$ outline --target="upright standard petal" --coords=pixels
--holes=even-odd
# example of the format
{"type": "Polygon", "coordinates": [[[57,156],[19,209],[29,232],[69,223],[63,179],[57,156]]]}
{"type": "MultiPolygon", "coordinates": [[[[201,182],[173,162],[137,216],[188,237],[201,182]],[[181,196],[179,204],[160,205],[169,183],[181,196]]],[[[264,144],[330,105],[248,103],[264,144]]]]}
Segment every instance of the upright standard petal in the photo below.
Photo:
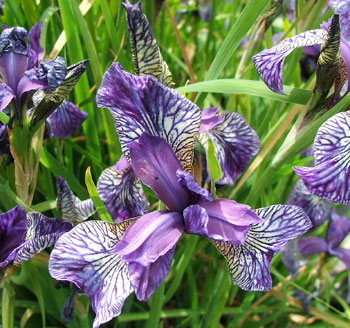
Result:
{"type": "Polygon", "coordinates": [[[118,223],[126,219],[143,215],[148,208],[149,204],[144,193],[140,179],[136,175],[127,161],[123,158],[113,166],[104,170],[99,177],[97,184],[97,189],[100,197],[114,222],[118,223]]]}
{"type": "Polygon", "coordinates": [[[110,320],[121,313],[122,307],[126,298],[134,291],[129,278],[127,263],[122,262],[120,255],[115,254],[114,249],[116,245],[131,222],[125,221],[117,225],[112,223],[101,221],[90,221],[81,223],[68,233],[64,234],[57,242],[54,249],[51,254],[49,262],[49,271],[52,277],[58,280],[67,280],[74,283],[78,287],[82,289],[90,298],[91,305],[96,314],[93,327],[97,328],[102,324],[110,320]]]}
{"type": "Polygon", "coordinates": [[[304,233],[312,227],[312,223],[305,213],[300,207],[287,205],[275,205],[256,210],[256,212],[260,218],[264,219],[264,222],[260,224],[253,224],[247,234],[245,244],[235,246],[228,242],[225,243],[213,242],[220,252],[224,255],[227,260],[228,267],[231,277],[232,283],[245,290],[265,291],[272,289],[272,281],[269,269],[269,265],[272,258],[279,249],[286,244],[288,240],[298,237],[304,233]]]}
{"type": "Polygon", "coordinates": [[[62,138],[67,138],[72,136],[75,131],[79,128],[86,119],[88,115],[86,112],[80,110],[72,103],[66,100],[65,99],[62,103],[47,119],[50,124],[51,129],[52,133],[55,137],[62,138]]]}
{"type": "Polygon", "coordinates": [[[74,195],[66,181],[62,178],[58,176],[56,179],[57,199],[57,208],[62,214],[63,220],[68,221],[74,223],[80,222],[85,220],[96,212],[94,205],[91,199],[89,199],[82,201],[74,195]]]}
{"type": "Polygon", "coordinates": [[[233,185],[234,180],[236,180],[245,169],[250,160],[257,154],[260,148],[260,141],[255,131],[249,126],[244,118],[236,112],[225,111],[219,114],[221,118],[221,123],[217,124],[209,131],[208,135],[206,133],[200,134],[200,140],[206,148],[207,146],[207,138],[209,137],[213,142],[215,150],[215,154],[219,162],[223,175],[221,179],[216,183],[233,185]]]}
{"type": "Polygon", "coordinates": [[[339,14],[340,18],[341,32],[349,41],[350,37],[350,2],[347,0],[331,0],[329,4],[333,7],[335,13],[339,14]]]}
{"type": "Polygon", "coordinates": [[[64,222],[62,219],[54,218],[49,218],[37,212],[29,212],[27,215],[27,220],[28,224],[24,242],[15,249],[11,253],[5,262],[13,260],[14,264],[19,264],[29,260],[33,256],[48,247],[53,245],[61,235],[73,228],[72,224],[68,222],[64,222]]]}
{"type": "Polygon", "coordinates": [[[322,198],[326,198],[336,203],[350,204],[350,116],[350,112],[341,112],[328,119],[319,129],[314,143],[315,167],[294,167],[294,170],[303,181],[308,190],[312,193],[317,195],[322,198]]]}
{"type": "Polygon", "coordinates": [[[315,228],[320,225],[329,218],[332,211],[334,207],[333,203],[326,199],[322,199],[319,197],[310,193],[308,189],[305,186],[302,180],[298,180],[294,186],[287,200],[286,204],[291,205],[296,205],[302,207],[311,220],[315,228]]]}
{"type": "Polygon", "coordinates": [[[42,46],[41,48],[40,41],[42,26],[42,22],[39,22],[34,25],[33,26],[29,32],[28,37],[29,44],[30,48],[34,51],[36,59],[34,63],[35,63],[36,66],[42,59],[44,54],[44,50],[42,46]]]}
{"type": "Polygon", "coordinates": [[[0,268],[3,267],[2,263],[14,249],[18,247],[24,240],[25,235],[27,230],[27,224],[26,215],[24,210],[21,206],[17,206],[12,209],[4,213],[0,214],[0,268]]]}
{"type": "Polygon", "coordinates": [[[141,2],[137,2],[134,6],[127,0],[123,5],[126,11],[126,15],[131,44],[132,56],[134,64],[135,72],[138,75],[150,75],[156,78],[160,82],[167,86],[172,87],[173,85],[171,73],[166,63],[163,59],[150,25],[146,17],[142,12],[141,7],[141,2]]]}
{"type": "Polygon", "coordinates": [[[152,136],[145,133],[140,137],[138,142],[134,142],[129,145],[132,166],[136,174],[144,184],[151,188],[162,202],[166,205],[169,210],[181,212],[187,205],[189,200],[187,192],[178,181],[178,178],[176,174],[177,170],[181,170],[182,168],[172,149],[162,138],[152,136]]]}
{"type": "Polygon", "coordinates": [[[264,50],[253,57],[253,62],[258,73],[265,83],[272,91],[283,94],[283,64],[285,59],[294,49],[307,46],[311,46],[316,44],[323,45],[327,36],[327,31],[320,29],[312,30],[301,33],[291,38],[287,38],[272,48],[264,50]]]}
{"type": "Polygon", "coordinates": [[[115,248],[115,253],[122,255],[122,260],[129,263],[134,262],[141,264],[139,265],[147,266],[157,261],[162,256],[169,252],[174,246],[184,231],[184,227],[181,214],[163,210],[149,213],[136,220],[127,230],[120,241],[115,248]]]}
{"type": "Polygon", "coordinates": [[[171,146],[184,169],[191,171],[192,167],[193,151],[195,141],[195,137],[199,130],[201,117],[201,113],[198,107],[180,94],[160,83],[150,76],[136,76],[124,71],[120,64],[115,63],[105,73],[100,89],[98,90],[96,99],[98,106],[110,109],[115,121],[116,128],[124,155],[129,159],[129,153],[128,144],[136,140],[145,132],[162,138],[171,146]]]}
{"type": "Polygon", "coordinates": [[[350,231],[350,220],[348,217],[337,215],[339,214],[333,213],[331,218],[329,221],[329,223],[326,235],[326,240],[330,249],[334,249],[338,247],[344,240],[349,233],[350,231]]]}

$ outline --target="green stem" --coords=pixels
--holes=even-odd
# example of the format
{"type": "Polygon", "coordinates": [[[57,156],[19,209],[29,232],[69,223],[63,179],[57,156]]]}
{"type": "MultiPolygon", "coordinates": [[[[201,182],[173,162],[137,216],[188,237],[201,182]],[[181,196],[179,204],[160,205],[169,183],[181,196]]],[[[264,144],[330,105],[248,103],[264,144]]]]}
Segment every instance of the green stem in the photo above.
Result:
{"type": "Polygon", "coordinates": [[[158,328],[159,326],[159,321],[161,317],[161,313],[163,304],[165,287],[165,283],[163,282],[151,297],[149,301],[150,307],[150,309],[149,318],[146,324],[146,328],[158,328]]]}

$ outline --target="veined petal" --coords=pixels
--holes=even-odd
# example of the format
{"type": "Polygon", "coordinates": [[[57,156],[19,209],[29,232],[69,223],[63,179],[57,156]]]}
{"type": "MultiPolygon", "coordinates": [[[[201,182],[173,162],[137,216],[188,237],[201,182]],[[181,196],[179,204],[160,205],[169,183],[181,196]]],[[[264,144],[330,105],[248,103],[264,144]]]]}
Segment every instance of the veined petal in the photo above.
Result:
{"type": "Polygon", "coordinates": [[[149,213],[141,217],[128,228],[120,242],[115,247],[115,253],[122,255],[122,260],[125,262],[136,262],[144,266],[147,266],[155,262],[159,257],[163,256],[171,250],[183,233],[184,227],[182,220],[182,216],[179,213],[162,210],[149,213]]]}
{"type": "Polygon", "coordinates": [[[171,73],[166,63],[163,59],[155,38],[146,16],[142,13],[141,6],[141,2],[138,2],[134,5],[133,5],[128,1],[122,4],[126,10],[126,15],[127,21],[131,44],[132,56],[136,75],[150,75],[156,78],[160,82],[167,86],[172,87],[173,85],[171,73]]]}
{"type": "Polygon", "coordinates": [[[325,42],[327,35],[327,31],[320,29],[312,30],[301,33],[291,38],[287,38],[272,48],[264,50],[253,57],[253,62],[258,73],[265,83],[272,91],[283,94],[283,71],[282,71],[284,60],[294,49],[307,46],[311,46],[317,44],[321,45],[325,42]]]}
{"type": "Polygon", "coordinates": [[[304,233],[312,227],[311,221],[302,209],[296,206],[284,205],[275,205],[255,210],[260,218],[264,219],[264,222],[260,224],[253,224],[247,234],[245,244],[235,246],[228,242],[224,243],[212,241],[218,250],[225,256],[233,284],[237,285],[244,290],[250,290],[263,291],[272,289],[272,281],[269,269],[269,265],[272,258],[279,249],[286,244],[288,240],[298,237],[304,233]]]}
{"type": "Polygon", "coordinates": [[[246,237],[251,225],[264,222],[248,205],[240,204],[232,200],[222,199],[218,199],[212,202],[204,201],[200,201],[199,205],[206,210],[208,217],[208,222],[207,227],[208,233],[207,237],[220,242],[230,242],[234,245],[240,245],[244,244],[246,237]]]}
{"type": "Polygon", "coordinates": [[[140,301],[146,301],[160,285],[164,280],[168,274],[172,261],[174,253],[175,246],[164,255],[159,257],[155,262],[145,266],[142,265],[137,262],[131,262],[128,264],[130,280],[132,281],[132,284],[135,289],[135,293],[137,297],[140,301]]]}
{"type": "Polygon", "coordinates": [[[40,213],[34,212],[28,212],[27,217],[28,225],[24,243],[17,247],[13,252],[15,255],[14,264],[19,264],[28,260],[33,256],[48,247],[53,245],[61,235],[70,230],[74,227],[71,223],[63,221],[62,219],[54,218],[49,218],[45,216],[40,213]]]}
{"type": "Polygon", "coordinates": [[[343,241],[349,233],[350,231],[350,220],[348,217],[337,215],[339,214],[333,213],[328,226],[326,236],[326,240],[328,244],[329,249],[334,249],[338,247],[343,241]]]}
{"type": "Polygon", "coordinates": [[[27,54],[27,45],[25,39],[27,35],[27,30],[22,27],[14,27],[12,28],[7,28],[3,29],[3,30],[0,37],[0,55],[1,55],[6,52],[11,52],[24,55],[26,56],[27,54]]]}
{"type": "Polygon", "coordinates": [[[57,176],[56,180],[57,198],[57,208],[62,214],[62,219],[70,222],[75,223],[80,222],[85,220],[96,212],[96,210],[91,199],[89,199],[82,201],[74,195],[66,181],[62,177],[57,176]]]}
{"type": "Polygon", "coordinates": [[[12,90],[8,85],[4,83],[0,83],[0,111],[2,111],[11,101],[14,97],[13,91],[12,90]]]}
{"type": "Polygon", "coordinates": [[[350,112],[341,112],[328,119],[319,129],[314,143],[315,167],[294,167],[294,170],[303,181],[308,190],[312,193],[336,203],[350,204],[350,142],[350,112]]]}
{"type": "MultiPolygon", "coordinates": [[[[210,130],[208,134],[214,145],[216,155],[223,173],[223,177],[216,183],[233,185],[234,180],[236,180],[245,169],[250,160],[257,154],[260,148],[260,141],[255,131],[249,126],[244,118],[236,112],[225,111],[219,114],[223,122],[216,125],[210,130]]],[[[206,148],[207,146],[207,133],[200,134],[200,140],[206,148]]]]}
{"type": "Polygon", "coordinates": [[[49,116],[47,120],[48,120],[50,124],[51,130],[54,136],[60,138],[67,138],[73,135],[73,134],[82,124],[86,119],[88,115],[87,113],[83,111],[78,109],[74,104],[66,100],[64,100],[60,106],[49,116]]]}
{"type": "Polygon", "coordinates": [[[134,142],[129,145],[132,164],[133,169],[142,182],[152,189],[158,197],[170,210],[180,212],[188,205],[188,196],[186,191],[178,181],[176,172],[182,168],[171,147],[161,138],[144,133],[139,139],[138,142],[134,142]]]}
{"type": "Polygon", "coordinates": [[[302,180],[298,180],[294,186],[287,200],[286,204],[291,205],[296,205],[302,207],[311,220],[314,227],[321,225],[324,221],[328,219],[334,207],[333,203],[326,199],[322,199],[319,197],[310,193],[308,189],[305,186],[302,180]]]}
{"type": "Polygon", "coordinates": [[[0,214],[0,268],[3,267],[12,261],[14,259],[7,259],[8,255],[23,242],[27,229],[27,224],[26,215],[24,210],[21,206],[17,206],[12,209],[4,213],[0,214]],[[3,262],[5,260],[6,264],[3,262]]]}
{"type": "Polygon", "coordinates": [[[126,219],[143,215],[148,208],[149,204],[147,200],[140,181],[125,158],[124,157],[113,166],[104,170],[99,177],[97,184],[97,189],[101,199],[114,222],[120,222],[126,219]]]}
{"type": "Polygon", "coordinates": [[[115,63],[105,73],[100,89],[98,90],[96,99],[98,106],[110,109],[115,121],[116,128],[124,155],[129,159],[129,151],[128,144],[137,140],[145,132],[162,138],[171,146],[184,169],[191,171],[192,167],[193,151],[195,140],[195,136],[199,130],[201,117],[201,113],[198,107],[180,94],[160,83],[150,76],[136,76],[124,71],[120,64],[115,63]]]}
{"type": "Polygon", "coordinates": [[[328,248],[327,242],[323,239],[318,237],[303,237],[305,238],[301,238],[298,242],[299,249],[301,253],[301,254],[308,255],[316,254],[320,253],[327,252],[328,248]]]}
{"type": "Polygon", "coordinates": [[[117,225],[112,223],[101,221],[90,221],[81,223],[69,232],[63,235],[57,242],[54,249],[51,254],[49,264],[49,271],[52,277],[58,280],[67,280],[74,283],[78,287],[82,289],[90,298],[91,305],[96,314],[93,326],[95,328],[117,316],[121,313],[122,307],[126,298],[134,291],[129,278],[127,263],[122,262],[120,255],[115,254],[114,249],[116,245],[131,222],[125,221],[117,225]]]}
{"type": "Polygon", "coordinates": [[[339,14],[340,18],[341,32],[345,37],[345,38],[350,39],[350,5],[349,1],[345,0],[330,0],[330,4],[333,8],[335,13],[339,14]]]}

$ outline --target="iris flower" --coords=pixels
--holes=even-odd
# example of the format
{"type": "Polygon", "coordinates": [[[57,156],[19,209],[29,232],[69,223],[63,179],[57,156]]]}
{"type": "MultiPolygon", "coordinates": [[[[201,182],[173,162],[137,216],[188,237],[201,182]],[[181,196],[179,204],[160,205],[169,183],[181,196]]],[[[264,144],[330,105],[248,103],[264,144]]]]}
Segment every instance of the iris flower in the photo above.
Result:
{"type": "MultiPolygon", "coordinates": [[[[43,23],[39,22],[33,26],[29,33],[22,27],[15,27],[11,28],[5,27],[0,36],[0,72],[3,83],[0,83],[0,111],[9,105],[12,100],[15,109],[13,114],[22,115],[27,116],[25,106],[36,91],[41,90],[45,93],[54,93],[56,89],[62,85],[67,84],[66,78],[71,68],[66,68],[64,59],[59,57],[54,61],[46,62],[42,61],[44,53],[44,49],[40,46],[41,28],[43,23]],[[28,46],[25,39],[28,35],[28,46]]],[[[64,102],[56,109],[51,109],[47,105],[45,117],[49,116],[48,120],[51,126],[52,134],[56,136],[65,138],[72,135],[87,117],[87,114],[81,111],[73,104],[67,101],[63,101],[64,97],[60,102],[64,102]]],[[[36,106],[43,96],[39,99],[34,97],[34,102],[36,106]]],[[[60,95],[62,95],[63,90],[60,90],[60,95]]],[[[28,113],[35,111],[34,109],[28,113]]]]}
{"type": "Polygon", "coordinates": [[[110,109],[113,116],[124,156],[139,179],[152,190],[165,205],[166,209],[145,214],[138,218],[123,221],[118,224],[96,221],[83,222],[59,239],[50,257],[49,271],[55,279],[72,281],[89,296],[96,315],[94,328],[120,314],[125,298],[134,291],[140,300],[147,300],[165,278],[170,268],[176,243],[183,233],[199,234],[211,239],[227,260],[233,283],[246,290],[269,290],[272,284],[268,266],[272,257],[287,241],[305,232],[312,226],[303,210],[295,206],[271,206],[254,212],[247,206],[225,199],[213,200],[210,194],[196,183],[191,173],[195,139],[201,125],[201,112],[197,106],[151,76],[138,76],[125,72],[119,64],[115,63],[106,72],[97,95],[98,104],[110,109]]]}

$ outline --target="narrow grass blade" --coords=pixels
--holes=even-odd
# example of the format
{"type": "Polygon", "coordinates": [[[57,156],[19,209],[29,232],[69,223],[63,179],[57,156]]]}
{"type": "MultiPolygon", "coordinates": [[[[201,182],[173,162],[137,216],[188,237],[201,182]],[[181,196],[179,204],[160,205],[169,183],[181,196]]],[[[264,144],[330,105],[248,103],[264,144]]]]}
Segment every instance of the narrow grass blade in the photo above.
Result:
{"type": "Polygon", "coordinates": [[[151,297],[149,301],[150,305],[150,315],[148,320],[145,326],[145,328],[155,328],[159,327],[159,321],[161,317],[161,312],[163,304],[164,299],[165,283],[163,282],[154,293],[151,297]]]}
{"type": "Polygon", "coordinates": [[[10,280],[6,279],[3,284],[2,299],[2,326],[5,328],[13,328],[14,326],[14,310],[15,292],[12,286],[10,280]]]}
{"type": "Polygon", "coordinates": [[[109,222],[113,222],[112,218],[111,218],[99,196],[98,192],[94,183],[92,179],[90,168],[89,166],[86,171],[85,178],[85,182],[89,192],[90,197],[92,200],[96,209],[102,220],[109,222]]]}

